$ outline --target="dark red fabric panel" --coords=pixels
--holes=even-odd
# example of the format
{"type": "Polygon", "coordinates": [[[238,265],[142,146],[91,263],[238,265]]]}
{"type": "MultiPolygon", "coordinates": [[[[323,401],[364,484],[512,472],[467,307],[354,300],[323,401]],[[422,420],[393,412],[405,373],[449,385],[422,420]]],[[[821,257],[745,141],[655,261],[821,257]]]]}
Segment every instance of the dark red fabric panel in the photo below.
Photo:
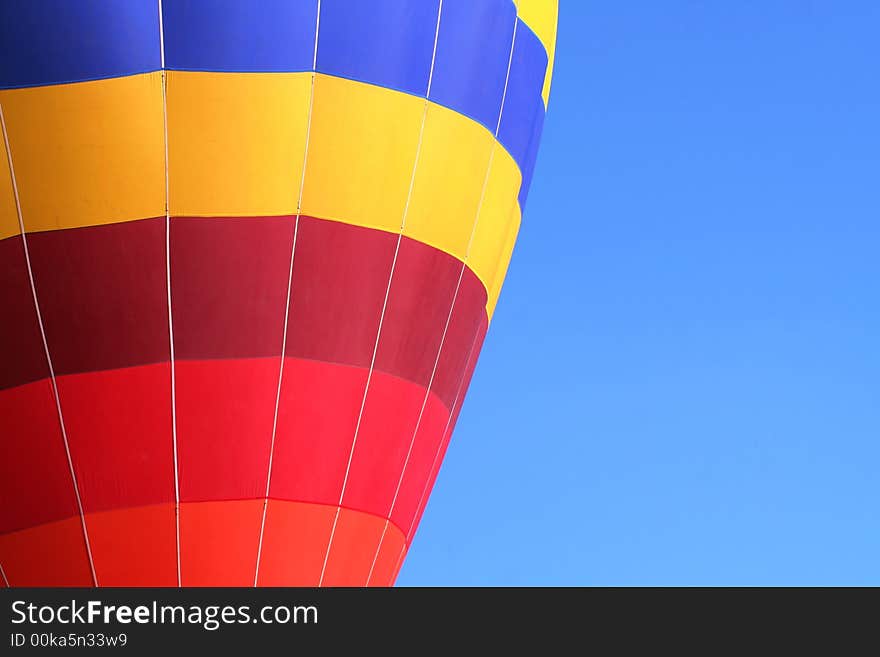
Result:
{"type": "Polygon", "coordinates": [[[167,361],[169,356],[164,217],[91,227],[31,233],[27,237],[34,278],[50,352],[56,375],[104,370],[167,361]]]}
{"type": "Polygon", "coordinates": [[[280,364],[280,358],[238,360],[180,361],[176,362],[177,392],[177,426],[180,499],[184,502],[245,499],[263,497],[265,493],[274,410],[280,364]]]}
{"type": "Polygon", "coordinates": [[[3,454],[0,463],[0,534],[77,515],[76,499],[60,427],[51,383],[46,379],[0,391],[0,440],[3,446],[3,454]]]}
{"type": "Polygon", "coordinates": [[[363,368],[300,359],[286,358],[285,362],[273,463],[270,495],[276,499],[334,504],[338,503],[367,377],[367,370],[363,368]]]}
{"type": "Polygon", "coordinates": [[[0,240],[0,307],[2,311],[0,328],[0,389],[35,381],[48,376],[48,368],[33,299],[21,235],[0,240]]]}
{"type": "Polygon", "coordinates": [[[375,345],[380,317],[391,270],[397,235],[337,222],[305,217],[300,218],[297,237],[288,324],[287,355],[363,367],[369,367],[375,345]]]}
{"type": "Polygon", "coordinates": [[[174,476],[170,380],[170,366],[167,362],[152,365],[58,377],[57,382],[69,444],[77,477],[83,507],[85,513],[174,501],[174,476]]]}
{"type": "Polygon", "coordinates": [[[294,229],[293,217],[193,218],[175,218],[171,222],[171,277],[175,348],[175,358],[182,359],[236,358],[280,355],[281,351],[289,269],[294,229]]]}
{"type": "Polygon", "coordinates": [[[444,252],[405,237],[401,243],[390,289],[375,364],[377,370],[393,374],[427,387],[439,351],[444,329],[452,304],[461,269],[461,263],[444,252]]]}
{"type": "Polygon", "coordinates": [[[347,507],[365,511],[387,517],[394,494],[415,429],[420,410],[425,397],[425,389],[421,386],[375,371],[372,376],[342,504],[347,507]]]}
{"type": "MultiPolygon", "coordinates": [[[[52,359],[57,375],[106,370],[169,361],[164,218],[109,225],[30,234],[28,238],[37,290],[52,359]]],[[[293,229],[291,217],[255,217],[247,218],[172,218],[171,273],[176,357],[180,360],[234,359],[280,355],[293,229]]],[[[372,359],[397,242],[396,234],[330,221],[301,216],[297,235],[288,324],[287,355],[368,368],[372,359]]],[[[388,298],[374,368],[426,386],[432,372],[462,265],[456,258],[420,242],[403,237],[388,298]]],[[[0,372],[0,389],[48,375],[20,241],[12,237],[0,243],[1,292],[13,321],[1,324],[0,345],[11,365],[0,372]]],[[[432,388],[450,407],[474,326],[485,317],[486,290],[470,269],[465,268],[432,388]]]]}
{"type": "Polygon", "coordinates": [[[466,268],[459,290],[431,389],[446,404],[447,408],[452,408],[463,374],[466,370],[468,357],[474,342],[474,336],[480,331],[485,332],[488,321],[485,307],[487,295],[483,285],[470,269],[466,268]]]}

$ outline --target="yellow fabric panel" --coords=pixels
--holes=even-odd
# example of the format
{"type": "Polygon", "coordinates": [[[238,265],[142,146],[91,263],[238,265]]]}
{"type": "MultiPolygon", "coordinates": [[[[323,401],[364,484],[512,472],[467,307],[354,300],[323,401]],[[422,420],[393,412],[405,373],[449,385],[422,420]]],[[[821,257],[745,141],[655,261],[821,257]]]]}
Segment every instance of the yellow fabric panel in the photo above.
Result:
{"type": "Polygon", "coordinates": [[[503,284],[505,279],[520,226],[521,214],[518,206],[512,210],[507,229],[507,233],[500,241],[502,246],[498,260],[498,266],[495,272],[488,291],[487,308],[487,314],[490,322],[494,314],[503,284]]]}
{"type": "Polygon", "coordinates": [[[521,182],[521,175],[515,162],[505,149],[498,146],[495,151],[484,197],[467,261],[469,266],[483,282],[489,295],[487,310],[491,316],[497,297],[493,298],[500,290],[501,280],[506,270],[505,249],[512,224],[518,227],[520,220],[520,212],[517,200],[517,195],[521,182]]]}
{"type": "Polygon", "coordinates": [[[0,137],[0,240],[20,233],[17,212],[15,205],[11,176],[8,164],[8,158],[4,140],[0,137]]]}
{"type": "Polygon", "coordinates": [[[168,73],[167,92],[170,190],[170,214],[190,216],[240,216],[283,215],[295,213],[302,173],[311,86],[311,73],[218,73],[173,71],[168,73]]]}
{"type": "Polygon", "coordinates": [[[535,33],[543,44],[548,55],[548,65],[542,94],[546,108],[548,102],[554,63],[557,32],[558,14],[558,0],[517,0],[518,15],[535,33]]]}
{"type": "Polygon", "coordinates": [[[492,150],[493,136],[483,126],[452,110],[430,103],[423,138],[404,234],[463,259],[478,212],[481,194],[492,150]]]}
{"type": "Polygon", "coordinates": [[[395,232],[399,232],[409,189],[425,103],[424,99],[383,88],[317,74],[302,209],[302,214],[395,232]]]}
{"type": "Polygon", "coordinates": [[[161,75],[156,72],[113,79],[0,91],[14,165],[24,225],[29,232],[103,224],[165,215],[164,135],[161,75]]]}

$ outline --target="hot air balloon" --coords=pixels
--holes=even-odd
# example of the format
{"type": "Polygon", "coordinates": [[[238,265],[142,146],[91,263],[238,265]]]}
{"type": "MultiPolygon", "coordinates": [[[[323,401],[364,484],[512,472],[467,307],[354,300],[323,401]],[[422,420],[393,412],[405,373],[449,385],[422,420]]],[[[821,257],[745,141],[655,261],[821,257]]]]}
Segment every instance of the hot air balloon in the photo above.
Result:
{"type": "Polygon", "coordinates": [[[6,0],[0,4],[0,308],[0,436],[3,452],[0,480],[0,567],[7,586],[338,586],[391,585],[401,566],[439,469],[502,285],[527,197],[546,108],[556,31],[556,0],[128,0],[6,0]]]}

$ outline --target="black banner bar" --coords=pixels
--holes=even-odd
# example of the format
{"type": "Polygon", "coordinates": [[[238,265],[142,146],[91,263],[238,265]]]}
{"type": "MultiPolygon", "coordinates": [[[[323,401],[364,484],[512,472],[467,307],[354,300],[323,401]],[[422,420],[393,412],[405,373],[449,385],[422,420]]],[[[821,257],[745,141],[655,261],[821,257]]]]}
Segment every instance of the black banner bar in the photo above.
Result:
{"type": "Polygon", "coordinates": [[[380,651],[434,654],[441,646],[465,653],[475,639],[493,646],[522,647],[526,641],[534,645],[578,649],[603,641],[619,648],[657,642],[670,646],[708,636],[712,646],[766,647],[774,638],[782,646],[797,638],[819,639],[820,632],[841,628],[831,634],[836,646],[875,624],[876,604],[863,604],[857,591],[809,589],[472,589],[450,588],[346,589],[163,589],[21,589],[0,589],[4,632],[0,654],[14,655],[27,650],[84,648],[107,652],[156,650],[187,651],[248,651],[286,648],[286,652],[307,646],[331,654],[354,648],[369,654],[380,651]]]}

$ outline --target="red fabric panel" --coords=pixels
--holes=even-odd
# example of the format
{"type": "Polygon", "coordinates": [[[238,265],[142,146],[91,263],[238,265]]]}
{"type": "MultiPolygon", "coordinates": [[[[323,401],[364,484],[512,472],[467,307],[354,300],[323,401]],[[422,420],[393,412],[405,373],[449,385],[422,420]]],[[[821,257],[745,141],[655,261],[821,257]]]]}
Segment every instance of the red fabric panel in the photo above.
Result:
{"type": "Polygon", "coordinates": [[[280,363],[279,357],[246,360],[182,361],[176,362],[178,463],[181,501],[198,501],[257,498],[265,496],[271,438],[280,363]]]}
{"type": "Polygon", "coordinates": [[[175,218],[171,222],[171,274],[175,353],[177,359],[235,358],[280,355],[281,351],[289,269],[294,228],[293,217],[201,218],[175,218]]]}
{"type": "Polygon", "coordinates": [[[170,383],[170,364],[160,363],[116,370],[61,376],[57,381],[66,429],[85,513],[174,501],[174,474],[170,383]]]}
{"type": "Polygon", "coordinates": [[[302,216],[299,223],[291,291],[286,356],[297,357],[368,367],[372,357],[383,303],[390,274],[397,236],[386,232],[302,216]]]}
{"type": "Polygon", "coordinates": [[[274,454],[270,496],[280,499],[313,502],[336,505],[338,501],[366,383],[367,369],[306,360],[286,358],[274,454]]]}
{"type": "Polygon", "coordinates": [[[51,384],[47,379],[0,391],[0,434],[3,446],[3,457],[0,462],[0,534],[56,520],[67,518],[78,514],[74,489],[63,441],[51,384]]]}
{"type": "Polygon", "coordinates": [[[3,319],[0,324],[0,390],[48,377],[48,368],[33,299],[21,237],[16,236],[0,240],[0,306],[3,310],[3,319]]]}
{"type": "Polygon", "coordinates": [[[374,370],[369,389],[342,504],[347,507],[367,511],[384,517],[388,514],[394,494],[415,429],[420,409],[425,397],[425,389],[417,385],[374,370]]]}
{"type": "Polygon", "coordinates": [[[183,586],[253,586],[263,505],[263,500],[192,503],[182,503],[180,507],[180,528],[181,580],[183,586]]]}
{"type": "Polygon", "coordinates": [[[323,505],[281,501],[269,499],[262,547],[258,586],[317,586],[319,580],[337,507],[323,505]]]}
{"type": "Polygon", "coordinates": [[[56,375],[104,370],[167,361],[170,353],[167,306],[164,217],[90,227],[29,233],[28,242],[34,278],[50,352],[56,375]]]}
{"type": "Polygon", "coordinates": [[[176,530],[174,504],[163,504],[87,514],[85,518],[99,586],[177,586],[176,530]]]}
{"type": "Polygon", "coordinates": [[[77,517],[50,523],[8,534],[0,535],[0,561],[10,585],[16,587],[56,586],[61,587],[75,586],[80,587],[92,586],[93,582],[80,519],[77,517]]]}
{"type": "Polygon", "coordinates": [[[396,525],[405,529],[410,526],[418,507],[422,493],[430,477],[435,456],[442,440],[449,418],[449,412],[443,403],[432,393],[428,398],[409,460],[400,480],[400,490],[390,518],[396,525]]]}

